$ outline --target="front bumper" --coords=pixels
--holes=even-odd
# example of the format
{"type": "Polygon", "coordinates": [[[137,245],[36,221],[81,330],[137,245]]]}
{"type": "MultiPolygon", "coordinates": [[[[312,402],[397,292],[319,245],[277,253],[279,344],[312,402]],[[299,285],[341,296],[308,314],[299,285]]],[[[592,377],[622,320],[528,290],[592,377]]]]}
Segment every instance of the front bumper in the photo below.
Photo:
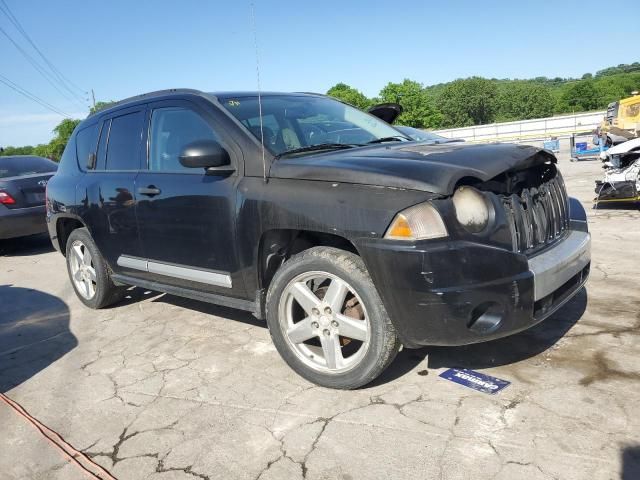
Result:
{"type": "Polygon", "coordinates": [[[45,205],[34,207],[9,209],[0,204],[0,239],[6,239],[20,237],[47,232],[46,221],[45,205]]]}
{"type": "Polygon", "coordinates": [[[531,258],[499,248],[470,242],[456,241],[407,245],[381,240],[369,240],[359,246],[360,251],[391,318],[404,345],[408,347],[427,345],[461,345],[481,342],[510,335],[526,329],[545,319],[577,293],[587,280],[590,262],[590,235],[587,231],[569,230],[564,238],[545,251],[531,258]]]}
{"type": "Polygon", "coordinates": [[[582,271],[590,262],[590,250],[591,240],[589,232],[577,231],[569,231],[568,236],[548,251],[529,259],[529,269],[534,275],[534,298],[537,303],[550,295],[571,279],[576,273],[582,271]]]}

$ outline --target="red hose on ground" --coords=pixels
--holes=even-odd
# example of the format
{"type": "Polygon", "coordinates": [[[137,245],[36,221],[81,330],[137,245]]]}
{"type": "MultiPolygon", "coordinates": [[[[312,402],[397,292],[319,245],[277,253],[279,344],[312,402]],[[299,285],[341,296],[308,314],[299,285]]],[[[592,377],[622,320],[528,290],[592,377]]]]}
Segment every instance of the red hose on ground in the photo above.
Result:
{"type": "Polygon", "coordinates": [[[18,414],[24,418],[32,425],[51,443],[62,452],[67,459],[78,467],[91,479],[106,480],[118,480],[105,469],[93,461],[85,454],[79,451],[67,442],[56,432],[47,427],[33,417],[19,404],[0,392],[0,399],[18,414]]]}

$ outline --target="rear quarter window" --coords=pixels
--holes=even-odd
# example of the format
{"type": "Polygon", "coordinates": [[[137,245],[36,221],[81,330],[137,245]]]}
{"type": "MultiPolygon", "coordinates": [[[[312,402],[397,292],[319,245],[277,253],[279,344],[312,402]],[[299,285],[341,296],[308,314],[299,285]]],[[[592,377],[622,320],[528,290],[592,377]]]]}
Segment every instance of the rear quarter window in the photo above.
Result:
{"type": "Polygon", "coordinates": [[[94,124],[79,131],[76,136],[76,148],[77,158],[80,169],[84,170],[88,168],[89,157],[91,153],[95,153],[96,152],[98,137],[98,125],[94,124]]]}

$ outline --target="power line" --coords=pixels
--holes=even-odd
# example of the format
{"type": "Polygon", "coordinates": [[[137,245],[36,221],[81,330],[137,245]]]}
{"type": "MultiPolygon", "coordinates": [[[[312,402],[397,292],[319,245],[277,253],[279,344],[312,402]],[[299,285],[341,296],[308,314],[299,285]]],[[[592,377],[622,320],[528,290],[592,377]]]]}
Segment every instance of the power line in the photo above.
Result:
{"type": "Polygon", "coordinates": [[[44,70],[42,66],[38,64],[36,60],[27,53],[21,46],[16,43],[2,27],[0,27],[0,33],[4,34],[6,37],[16,48],[43,77],[62,95],[68,100],[75,101],[79,104],[84,108],[86,108],[84,104],[78,102],[72,97],[70,97],[61,90],[54,82],[50,77],[50,74],[44,70]]]}
{"type": "Polygon", "coordinates": [[[83,102],[88,100],[84,97],[79,95],[72,90],[69,85],[84,94],[82,95],[88,95],[88,92],[79,87],[66,77],[44,54],[35,43],[12,12],[5,0],[0,0],[1,4],[0,9],[7,17],[14,26],[30,44],[54,74],[60,84],[64,88],[71,94],[83,101],[83,102]]]}
{"type": "Polygon", "coordinates": [[[5,0],[1,0],[0,10],[8,17],[10,21],[31,45],[50,68],[60,79],[62,81],[67,83],[78,91],[87,96],[87,91],[79,87],[65,76],[43,53],[38,47],[28,34],[19,21],[12,12],[5,0]]]}
{"type": "Polygon", "coordinates": [[[32,100],[55,113],[60,115],[66,118],[71,118],[71,116],[63,112],[44,100],[32,93],[21,87],[17,84],[13,82],[6,77],[0,74],[0,82],[6,85],[10,88],[24,96],[32,100]]]}
{"type": "Polygon", "coordinates": [[[57,114],[58,114],[66,118],[71,118],[70,115],[63,112],[34,94],[24,89],[7,78],[1,75],[0,76],[0,82],[6,85],[18,93],[32,100],[57,114]]]}

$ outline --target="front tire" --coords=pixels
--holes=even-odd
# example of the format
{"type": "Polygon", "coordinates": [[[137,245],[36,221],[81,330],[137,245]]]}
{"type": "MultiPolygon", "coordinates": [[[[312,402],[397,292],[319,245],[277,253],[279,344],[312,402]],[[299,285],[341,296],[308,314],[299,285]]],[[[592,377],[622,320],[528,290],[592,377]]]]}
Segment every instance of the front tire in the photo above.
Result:
{"type": "Polygon", "coordinates": [[[315,247],[298,254],[286,261],[276,273],[267,293],[266,306],[267,321],[272,339],[279,353],[294,371],[313,383],[330,388],[353,389],[368,384],[381,374],[394,359],[400,346],[395,329],[361,258],[352,253],[329,247],[315,247]]]}
{"type": "Polygon", "coordinates": [[[66,243],[66,259],[68,274],[75,292],[79,299],[87,306],[93,309],[101,309],[122,299],[125,293],[125,288],[116,286],[111,279],[106,263],[86,228],[80,228],[71,232],[66,243]]]}

